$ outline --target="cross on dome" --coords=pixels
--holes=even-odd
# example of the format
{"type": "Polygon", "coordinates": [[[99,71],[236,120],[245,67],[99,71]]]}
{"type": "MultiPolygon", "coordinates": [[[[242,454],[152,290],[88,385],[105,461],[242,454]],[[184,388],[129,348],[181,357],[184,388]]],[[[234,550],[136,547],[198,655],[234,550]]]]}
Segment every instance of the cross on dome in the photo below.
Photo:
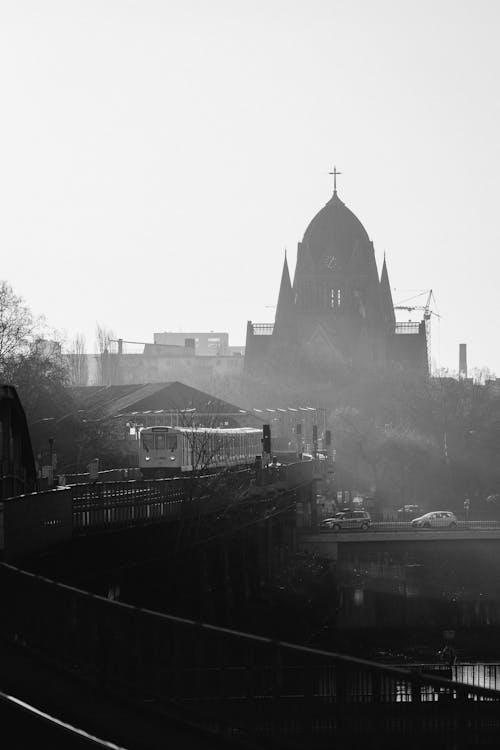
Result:
{"type": "Polygon", "coordinates": [[[343,174],[337,170],[335,165],[334,168],[333,172],[329,172],[329,175],[333,175],[334,177],[334,194],[338,193],[337,192],[336,180],[337,176],[343,174]]]}

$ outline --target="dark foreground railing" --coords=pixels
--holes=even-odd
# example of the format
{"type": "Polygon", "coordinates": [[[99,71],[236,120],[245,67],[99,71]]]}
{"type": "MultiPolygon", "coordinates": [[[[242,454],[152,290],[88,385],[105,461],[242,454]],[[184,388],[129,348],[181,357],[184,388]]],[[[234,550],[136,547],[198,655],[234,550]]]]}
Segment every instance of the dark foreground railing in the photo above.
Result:
{"type": "Polygon", "coordinates": [[[340,743],[336,747],[371,747],[374,736],[386,747],[421,747],[429,740],[444,748],[472,747],[479,737],[483,741],[500,730],[500,693],[490,689],[453,682],[433,676],[260,637],[158,613],[107,600],[3,564],[0,568],[0,589],[2,597],[1,636],[102,687],[170,713],[226,736],[256,737],[277,747],[286,747],[300,741],[302,747],[330,745],[332,737],[340,743]]]}
{"type": "Polygon", "coordinates": [[[12,695],[0,692],[0,728],[3,747],[17,750],[26,750],[33,748],[56,750],[124,750],[124,748],[95,736],[79,728],[65,722],[12,695]]]}

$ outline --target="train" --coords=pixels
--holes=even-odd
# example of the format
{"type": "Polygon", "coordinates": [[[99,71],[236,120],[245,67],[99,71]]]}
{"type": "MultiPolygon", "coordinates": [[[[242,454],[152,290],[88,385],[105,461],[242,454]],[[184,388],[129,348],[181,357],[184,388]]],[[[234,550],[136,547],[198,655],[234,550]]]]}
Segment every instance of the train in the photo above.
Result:
{"type": "Polygon", "coordinates": [[[210,472],[222,469],[248,465],[254,463],[256,456],[262,453],[262,430],[248,427],[238,428],[225,428],[152,426],[141,428],[139,435],[139,467],[143,478],[157,478],[179,476],[195,471],[210,472]]]}

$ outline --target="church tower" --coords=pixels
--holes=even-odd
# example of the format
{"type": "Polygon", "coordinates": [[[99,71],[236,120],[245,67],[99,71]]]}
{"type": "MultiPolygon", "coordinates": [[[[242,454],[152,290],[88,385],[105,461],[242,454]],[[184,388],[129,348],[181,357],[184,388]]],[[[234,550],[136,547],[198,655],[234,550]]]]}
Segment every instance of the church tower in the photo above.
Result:
{"type": "Polygon", "coordinates": [[[292,285],[285,254],[274,327],[248,323],[245,362],[245,373],[250,374],[257,372],[265,362],[276,361],[276,355],[289,349],[291,357],[302,351],[304,361],[310,364],[311,372],[320,367],[322,376],[337,365],[342,364],[356,369],[372,367],[402,357],[405,367],[412,358],[420,370],[422,358],[413,353],[422,350],[422,342],[404,340],[398,333],[385,256],[380,279],[378,273],[373,244],[364,227],[355,215],[339,198],[336,187],[337,170],[333,171],[335,182],[332,197],[310,222],[298,246],[295,273],[292,285]]]}
{"type": "Polygon", "coordinates": [[[316,340],[322,342],[323,349],[330,349],[332,358],[345,362],[372,363],[385,359],[385,338],[379,281],[373,246],[362,224],[340,199],[335,189],[332,197],[311,221],[298,245],[296,270],[293,284],[299,340],[312,345],[316,340]]]}

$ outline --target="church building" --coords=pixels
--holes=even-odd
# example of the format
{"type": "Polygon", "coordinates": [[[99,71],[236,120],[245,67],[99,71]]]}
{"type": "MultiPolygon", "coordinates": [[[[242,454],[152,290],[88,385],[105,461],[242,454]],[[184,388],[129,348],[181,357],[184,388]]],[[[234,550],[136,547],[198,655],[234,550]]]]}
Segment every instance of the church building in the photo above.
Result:
{"type": "Polygon", "coordinates": [[[385,258],[380,276],[377,268],[373,244],[361,222],[339,198],[335,185],[333,196],[311,221],[298,245],[295,273],[292,284],[285,254],[274,325],[248,322],[245,355],[245,374],[251,378],[274,367],[274,363],[281,361],[290,365],[297,358],[310,364],[312,374],[316,368],[322,379],[337,367],[370,368],[391,363],[428,374],[427,338],[425,322],[396,323],[387,265],[385,258]]]}

